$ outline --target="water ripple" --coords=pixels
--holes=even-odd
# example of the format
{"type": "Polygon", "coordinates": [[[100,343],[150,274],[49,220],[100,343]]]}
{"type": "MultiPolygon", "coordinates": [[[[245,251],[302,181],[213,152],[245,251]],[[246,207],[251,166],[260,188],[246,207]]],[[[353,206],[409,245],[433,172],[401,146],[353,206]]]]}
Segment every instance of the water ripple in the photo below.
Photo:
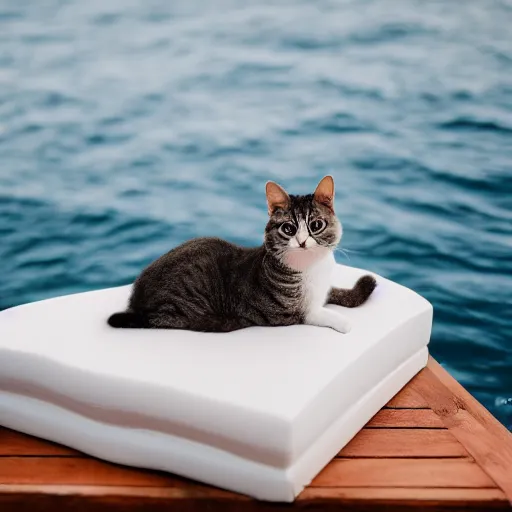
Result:
{"type": "Polygon", "coordinates": [[[439,128],[448,130],[461,131],[493,132],[496,132],[508,134],[512,133],[512,127],[506,126],[497,122],[480,120],[462,117],[438,124],[439,128]]]}

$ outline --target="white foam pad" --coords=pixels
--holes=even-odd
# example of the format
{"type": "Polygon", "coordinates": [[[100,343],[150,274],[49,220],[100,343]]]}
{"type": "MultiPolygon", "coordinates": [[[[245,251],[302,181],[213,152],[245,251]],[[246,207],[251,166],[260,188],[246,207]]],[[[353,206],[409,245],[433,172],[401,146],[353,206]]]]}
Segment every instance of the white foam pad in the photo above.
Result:
{"type": "MultiPolygon", "coordinates": [[[[352,332],[344,335],[327,328],[300,326],[273,328],[251,328],[226,334],[197,333],[184,331],[112,329],[105,322],[110,313],[125,309],[130,291],[129,286],[73,295],[20,306],[0,313],[0,423],[7,427],[58,442],[110,461],[172,472],[266,500],[291,501],[382,406],[426,364],[432,320],[432,307],[426,300],[409,289],[375,275],[379,284],[367,303],[356,309],[338,308],[352,320],[352,332]]],[[[350,287],[366,271],[338,265],[332,285],[350,287]]]]}

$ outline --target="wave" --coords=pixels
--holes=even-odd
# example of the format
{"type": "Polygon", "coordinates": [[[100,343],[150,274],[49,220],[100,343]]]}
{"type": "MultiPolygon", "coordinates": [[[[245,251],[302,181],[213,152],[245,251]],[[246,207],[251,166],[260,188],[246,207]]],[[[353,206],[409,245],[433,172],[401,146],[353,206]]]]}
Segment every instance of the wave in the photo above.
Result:
{"type": "Polygon", "coordinates": [[[437,125],[440,129],[456,131],[465,131],[488,132],[494,132],[506,134],[512,133],[512,127],[493,121],[488,121],[465,117],[461,117],[440,123],[437,125]]]}

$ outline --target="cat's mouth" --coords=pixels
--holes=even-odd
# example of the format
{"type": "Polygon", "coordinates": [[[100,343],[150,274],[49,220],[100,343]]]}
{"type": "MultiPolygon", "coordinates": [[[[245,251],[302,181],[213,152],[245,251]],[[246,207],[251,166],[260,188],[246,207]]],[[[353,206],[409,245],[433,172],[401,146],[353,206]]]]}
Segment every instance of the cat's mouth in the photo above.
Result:
{"type": "Polygon", "coordinates": [[[311,237],[307,237],[304,239],[298,238],[300,237],[295,237],[291,245],[290,249],[300,252],[311,250],[315,249],[319,247],[318,243],[311,237]]]}
{"type": "Polygon", "coordinates": [[[324,245],[316,244],[317,245],[309,246],[301,245],[298,247],[289,247],[288,250],[289,251],[293,253],[300,254],[306,252],[318,252],[322,251],[326,249],[330,249],[329,247],[324,245]]]}
{"type": "Polygon", "coordinates": [[[325,246],[316,245],[311,247],[299,247],[289,248],[284,255],[284,262],[294,270],[303,271],[320,259],[323,258],[328,250],[325,246]]]}

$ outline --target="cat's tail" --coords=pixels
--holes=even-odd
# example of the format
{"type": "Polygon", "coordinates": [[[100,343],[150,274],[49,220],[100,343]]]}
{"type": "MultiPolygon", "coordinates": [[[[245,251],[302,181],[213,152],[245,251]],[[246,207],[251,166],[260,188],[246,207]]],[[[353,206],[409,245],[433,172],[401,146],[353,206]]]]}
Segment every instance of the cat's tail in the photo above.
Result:
{"type": "Polygon", "coordinates": [[[132,311],[128,311],[122,312],[115,313],[110,316],[107,321],[108,325],[115,328],[142,328],[146,327],[143,317],[139,314],[132,311]]]}

